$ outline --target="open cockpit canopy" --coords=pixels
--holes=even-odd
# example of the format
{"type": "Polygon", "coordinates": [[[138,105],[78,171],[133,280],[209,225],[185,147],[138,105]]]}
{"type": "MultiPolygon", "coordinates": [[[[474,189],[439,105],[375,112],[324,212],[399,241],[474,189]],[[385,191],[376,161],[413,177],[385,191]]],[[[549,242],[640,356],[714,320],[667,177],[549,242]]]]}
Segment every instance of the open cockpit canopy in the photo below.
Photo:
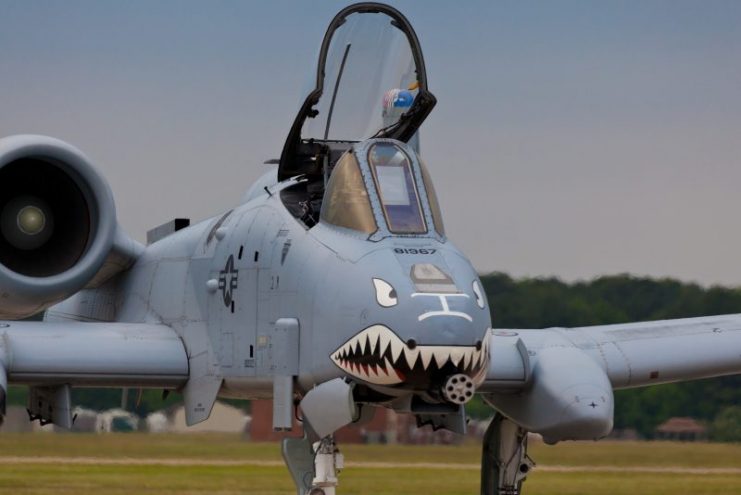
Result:
{"type": "Polygon", "coordinates": [[[331,22],[321,45],[316,77],[316,85],[306,97],[290,130],[281,155],[278,178],[282,180],[299,175],[327,177],[336,161],[352,144],[372,137],[391,138],[406,142],[412,138],[437,101],[428,90],[424,62],[416,34],[406,18],[393,7],[377,3],[360,3],[348,7],[339,12],[331,22]]]}

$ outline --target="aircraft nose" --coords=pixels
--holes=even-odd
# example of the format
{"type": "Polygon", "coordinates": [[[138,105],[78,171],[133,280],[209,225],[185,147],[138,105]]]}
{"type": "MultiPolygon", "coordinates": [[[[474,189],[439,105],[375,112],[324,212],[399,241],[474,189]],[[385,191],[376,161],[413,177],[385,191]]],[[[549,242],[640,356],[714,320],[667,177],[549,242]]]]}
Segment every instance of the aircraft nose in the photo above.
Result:
{"type": "MultiPolygon", "coordinates": [[[[457,403],[467,402],[485,376],[489,358],[487,332],[490,327],[489,311],[481,292],[475,289],[478,278],[470,265],[462,257],[442,254],[418,256],[397,255],[395,250],[379,250],[355,266],[367,276],[373,296],[361,317],[362,328],[350,334],[346,341],[329,353],[331,361],[348,375],[365,383],[380,386],[385,394],[391,388],[423,392],[442,401],[457,403]]],[[[351,293],[343,294],[339,297],[349,300],[351,293]]]]}
{"type": "Polygon", "coordinates": [[[376,321],[382,322],[396,333],[403,342],[427,346],[468,346],[481,345],[485,332],[490,326],[489,313],[475,274],[469,269],[464,270],[436,260],[437,262],[401,264],[401,274],[387,279],[374,278],[377,307],[376,321]],[[450,273],[455,273],[458,280],[454,280],[450,273]]]}

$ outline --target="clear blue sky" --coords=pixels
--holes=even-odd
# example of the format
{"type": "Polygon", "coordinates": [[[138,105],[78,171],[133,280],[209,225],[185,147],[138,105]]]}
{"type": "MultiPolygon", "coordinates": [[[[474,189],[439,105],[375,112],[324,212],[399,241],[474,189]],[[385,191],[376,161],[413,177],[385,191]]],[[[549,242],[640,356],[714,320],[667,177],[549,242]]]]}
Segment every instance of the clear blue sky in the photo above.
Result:
{"type": "MultiPolygon", "coordinates": [[[[454,2],[442,1],[392,2],[410,18],[423,44],[431,89],[440,102],[423,129],[423,151],[441,196],[448,233],[481,271],[500,270],[519,275],[557,275],[570,279],[620,272],[674,276],[703,283],[741,284],[741,1],[630,1],[454,2]]],[[[262,160],[277,156],[296,111],[320,40],[330,19],[347,2],[141,1],[0,1],[0,135],[28,132],[48,134],[70,141],[91,156],[113,186],[122,225],[140,239],[147,229],[177,215],[201,219],[228,208],[263,170],[262,160]]]]}

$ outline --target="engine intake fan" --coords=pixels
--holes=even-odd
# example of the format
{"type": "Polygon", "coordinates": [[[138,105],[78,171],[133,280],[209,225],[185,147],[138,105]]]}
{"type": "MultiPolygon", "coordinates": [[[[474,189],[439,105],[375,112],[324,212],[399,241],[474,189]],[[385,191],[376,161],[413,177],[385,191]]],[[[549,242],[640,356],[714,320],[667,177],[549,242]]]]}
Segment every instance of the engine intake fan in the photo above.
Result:
{"type": "Polygon", "coordinates": [[[134,243],[119,232],[112,193],[107,183],[79,150],[59,140],[43,136],[21,135],[0,139],[0,319],[14,319],[29,316],[62,300],[83,288],[97,275],[111,254],[117,239],[130,248],[134,243]]]}

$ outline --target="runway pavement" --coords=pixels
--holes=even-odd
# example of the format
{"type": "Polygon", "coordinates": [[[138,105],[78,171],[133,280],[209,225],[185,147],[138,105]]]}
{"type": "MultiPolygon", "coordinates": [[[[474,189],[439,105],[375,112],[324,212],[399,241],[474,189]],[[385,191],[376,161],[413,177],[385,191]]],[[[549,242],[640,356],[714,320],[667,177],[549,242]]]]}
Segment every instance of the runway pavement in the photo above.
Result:
{"type": "MultiPolygon", "coordinates": [[[[66,464],[79,465],[129,466],[144,465],[173,466],[233,466],[278,467],[284,466],[283,462],[270,460],[265,461],[257,460],[158,458],[143,459],[139,458],[72,457],[40,457],[0,456],[0,465],[66,464]]],[[[545,472],[639,473],[662,474],[730,475],[741,475],[741,468],[697,468],[674,466],[577,466],[553,465],[536,465],[535,470],[545,472]]],[[[424,462],[420,463],[378,462],[345,462],[346,468],[374,469],[419,469],[442,470],[479,470],[480,466],[476,464],[434,463],[424,462]]]]}

